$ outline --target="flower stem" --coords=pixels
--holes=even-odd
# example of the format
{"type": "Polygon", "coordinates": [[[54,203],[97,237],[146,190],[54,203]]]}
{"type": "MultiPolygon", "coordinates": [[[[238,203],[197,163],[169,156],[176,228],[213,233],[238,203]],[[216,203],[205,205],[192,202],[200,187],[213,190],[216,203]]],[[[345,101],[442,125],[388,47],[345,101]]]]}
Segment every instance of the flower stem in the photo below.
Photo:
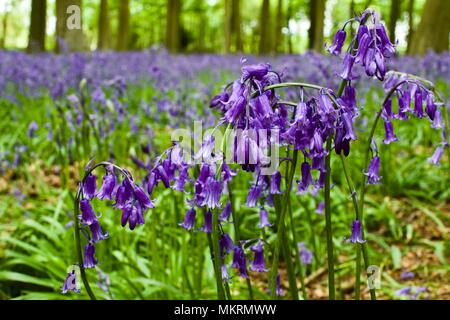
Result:
{"type": "Polygon", "coordinates": [[[274,251],[270,282],[271,293],[271,297],[274,301],[276,298],[276,279],[278,271],[279,255],[280,255],[281,243],[283,240],[284,224],[284,220],[287,209],[287,198],[290,197],[290,193],[292,188],[292,184],[296,166],[298,157],[298,150],[295,150],[293,154],[292,164],[287,183],[286,194],[286,198],[282,205],[281,211],[279,213],[277,234],[276,235],[275,246],[274,251]]]}
{"type": "MultiPolygon", "coordinates": [[[[359,209],[358,204],[356,193],[350,174],[345,156],[341,154],[340,156],[342,163],[344,173],[351,196],[353,201],[353,205],[355,212],[355,219],[360,221],[359,209]]],[[[356,259],[355,264],[356,262],[355,269],[355,300],[360,300],[360,293],[361,271],[361,248],[359,243],[356,243],[356,259]]]]}
{"type": "MultiPolygon", "coordinates": [[[[234,199],[231,186],[230,187],[230,183],[228,183],[229,189],[228,187],[229,193],[229,197],[231,205],[231,211],[233,222],[234,229],[235,233],[235,243],[237,243],[241,240],[239,219],[237,218],[237,214],[235,210],[235,206],[234,199]]],[[[254,300],[254,297],[250,277],[247,277],[246,280],[249,294],[250,300],[254,300]]]]}
{"type": "Polygon", "coordinates": [[[332,139],[330,136],[327,140],[326,149],[328,153],[325,159],[325,171],[326,169],[325,178],[324,194],[325,210],[326,230],[327,244],[328,276],[329,300],[335,300],[335,286],[334,263],[333,243],[332,236],[331,209],[331,201],[330,197],[331,183],[331,151],[332,139]]]}
{"type": "Polygon", "coordinates": [[[301,288],[303,297],[303,299],[307,299],[307,294],[305,284],[303,271],[303,267],[301,262],[300,255],[299,251],[297,247],[297,241],[294,222],[292,211],[292,208],[290,198],[288,200],[288,209],[292,235],[293,239],[296,260],[296,264],[297,266],[301,284],[301,288]]]}
{"type": "Polygon", "coordinates": [[[78,265],[79,265],[81,278],[88,294],[91,300],[97,300],[92,290],[88,281],[84,267],[80,235],[80,230],[78,218],[79,213],[80,191],[78,191],[74,203],[74,224],[75,242],[75,246],[77,255],[78,265]]]}
{"type": "Polygon", "coordinates": [[[220,251],[218,239],[218,213],[214,211],[212,219],[212,232],[210,235],[208,232],[208,240],[209,244],[213,257],[213,263],[215,276],[216,280],[218,300],[225,300],[225,295],[222,281],[221,264],[220,251]]]}

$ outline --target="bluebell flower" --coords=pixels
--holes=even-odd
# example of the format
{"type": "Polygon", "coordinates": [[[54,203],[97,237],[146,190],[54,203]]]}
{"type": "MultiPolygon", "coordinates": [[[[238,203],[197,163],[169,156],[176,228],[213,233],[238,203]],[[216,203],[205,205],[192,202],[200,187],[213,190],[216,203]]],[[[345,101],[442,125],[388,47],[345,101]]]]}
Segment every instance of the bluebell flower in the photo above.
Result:
{"type": "Polygon", "coordinates": [[[260,211],[260,221],[258,225],[259,228],[270,227],[273,225],[269,222],[268,216],[268,212],[263,208],[261,208],[260,211]]]}
{"type": "Polygon", "coordinates": [[[265,272],[267,271],[265,261],[264,254],[264,250],[261,239],[256,244],[251,247],[251,249],[254,253],[254,258],[250,266],[250,270],[252,271],[261,272],[265,272]]]}
{"type": "Polygon", "coordinates": [[[74,270],[72,270],[67,276],[64,282],[62,289],[62,293],[65,294],[70,291],[72,291],[76,293],[80,293],[80,290],[78,286],[78,282],[76,274],[74,270]]]}
{"type": "Polygon", "coordinates": [[[95,267],[97,263],[97,259],[95,257],[95,248],[93,243],[91,242],[90,242],[85,246],[84,255],[84,260],[83,267],[86,268],[93,268],[95,267]]]}
{"type": "Polygon", "coordinates": [[[190,208],[187,212],[184,220],[183,223],[179,224],[185,229],[188,230],[192,230],[194,227],[196,215],[196,212],[194,208],[190,208]]]}
{"type": "Polygon", "coordinates": [[[353,243],[364,243],[367,241],[362,239],[362,231],[361,224],[359,220],[354,220],[352,223],[352,230],[351,237],[346,241],[353,243]]]}
{"type": "Polygon", "coordinates": [[[82,199],[80,202],[80,208],[81,214],[79,218],[83,224],[87,225],[91,225],[93,223],[97,221],[97,217],[88,199],[82,199]]]}
{"type": "Polygon", "coordinates": [[[374,156],[371,160],[369,164],[368,171],[364,173],[368,178],[367,184],[378,184],[381,179],[379,175],[380,159],[378,156],[374,156]]]}

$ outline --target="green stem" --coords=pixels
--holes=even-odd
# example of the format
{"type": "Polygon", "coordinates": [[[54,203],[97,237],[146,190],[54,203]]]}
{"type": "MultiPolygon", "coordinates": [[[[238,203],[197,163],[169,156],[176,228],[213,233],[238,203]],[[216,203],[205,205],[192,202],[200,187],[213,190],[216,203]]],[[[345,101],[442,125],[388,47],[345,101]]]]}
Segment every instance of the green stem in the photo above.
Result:
{"type": "Polygon", "coordinates": [[[78,266],[79,264],[81,278],[88,294],[91,300],[97,300],[92,290],[88,281],[84,267],[80,235],[80,230],[78,218],[79,212],[79,195],[77,195],[74,202],[74,225],[75,241],[75,245],[78,261],[78,266]]]}
{"type": "MultiPolygon", "coordinates": [[[[238,220],[237,214],[235,210],[234,197],[233,198],[232,188],[230,184],[228,182],[229,197],[231,205],[231,211],[233,222],[234,229],[235,233],[235,243],[237,244],[241,240],[240,229],[239,218],[238,220]]],[[[250,277],[247,277],[246,279],[250,300],[254,300],[254,297],[250,277]]]]}
{"type": "Polygon", "coordinates": [[[325,159],[325,171],[326,169],[325,178],[324,196],[325,206],[326,232],[327,244],[328,275],[329,300],[335,300],[335,283],[334,260],[333,245],[332,234],[331,211],[331,201],[330,197],[331,183],[331,167],[330,163],[331,157],[331,149],[332,139],[330,136],[327,140],[326,149],[328,153],[325,159]]]}
{"type": "MultiPolygon", "coordinates": [[[[355,212],[355,219],[360,220],[358,204],[356,194],[347,163],[345,156],[341,154],[340,156],[343,168],[349,191],[351,195],[353,201],[353,205],[355,212]]],[[[355,300],[360,300],[360,292],[361,270],[361,248],[358,242],[356,244],[355,279],[355,300]]]]}
{"type": "Polygon", "coordinates": [[[287,197],[290,197],[290,193],[292,188],[292,184],[296,166],[298,157],[298,150],[295,150],[293,154],[292,164],[289,176],[287,183],[286,194],[286,198],[282,205],[281,213],[279,212],[278,230],[277,231],[274,250],[270,284],[271,292],[271,297],[274,301],[276,298],[276,277],[278,272],[279,254],[280,256],[281,243],[283,239],[284,225],[285,227],[284,220],[287,209],[287,197]]]}
{"type": "Polygon", "coordinates": [[[297,246],[298,242],[297,241],[294,222],[290,197],[288,200],[288,209],[290,222],[291,226],[291,230],[292,234],[294,247],[296,260],[296,264],[297,266],[301,284],[301,288],[303,297],[303,299],[307,299],[307,295],[304,278],[303,268],[300,257],[299,251],[297,246]]]}
{"type": "Polygon", "coordinates": [[[211,252],[212,252],[213,260],[214,271],[216,280],[218,300],[225,300],[225,296],[222,279],[220,251],[218,239],[218,213],[214,211],[212,219],[212,232],[210,235],[208,232],[208,240],[211,252]]]}

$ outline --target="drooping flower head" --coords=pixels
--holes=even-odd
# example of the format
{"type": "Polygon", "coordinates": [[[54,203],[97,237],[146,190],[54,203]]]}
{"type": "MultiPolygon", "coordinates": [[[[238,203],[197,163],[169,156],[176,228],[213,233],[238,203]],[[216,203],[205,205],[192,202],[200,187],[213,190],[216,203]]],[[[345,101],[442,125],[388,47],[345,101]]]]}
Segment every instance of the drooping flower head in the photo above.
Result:
{"type": "Polygon", "coordinates": [[[374,156],[371,160],[369,164],[368,171],[364,173],[368,178],[367,184],[378,184],[381,179],[379,175],[380,159],[378,156],[374,156]]]}
{"type": "Polygon", "coordinates": [[[265,272],[267,271],[265,261],[264,254],[264,250],[261,239],[256,244],[251,247],[251,249],[254,253],[254,258],[250,266],[250,270],[252,271],[261,272],[265,272]]]}
{"type": "Polygon", "coordinates": [[[187,212],[184,220],[183,223],[179,224],[185,229],[188,230],[192,230],[194,227],[196,215],[196,212],[194,208],[190,208],[187,212]]]}
{"type": "Polygon", "coordinates": [[[96,264],[97,264],[97,260],[95,257],[95,248],[93,243],[91,242],[89,242],[85,247],[84,256],[84,260],[83,264],[84,268],[95,268],[96,264]]]}
{"type": "Polygon", "coordinates": [[[352,230],[351,237],[346,241],[353,243],[364,243],[367,241],[362,239],[362,233],[361,224],[359,220],[354,220],[352,223],[352,230]]]}

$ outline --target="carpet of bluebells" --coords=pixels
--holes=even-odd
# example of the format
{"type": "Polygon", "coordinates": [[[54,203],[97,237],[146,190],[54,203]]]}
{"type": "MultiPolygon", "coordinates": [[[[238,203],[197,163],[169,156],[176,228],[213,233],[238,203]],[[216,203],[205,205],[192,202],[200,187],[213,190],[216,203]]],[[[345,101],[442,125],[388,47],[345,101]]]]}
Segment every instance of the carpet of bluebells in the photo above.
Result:
{"type": "MultiPolygon", "coordinates": [[[[449,271],[450,181],[445,125],[450,86],[450,54],[429,54],[424,57],[391,57],[384,67],[374,52],[372,59],[340,53],[344,35],[337,33],[328,55],[310,53],[269,57],[210,55],[171,55],[162,49],[125,53],[88,53],[27,55],[19,52],[0,51],[0,299],[86,299],[93,295],[100,299],[216,299],[219,273],[223,297],[269,299],[273,290],[279,299],[326,299],[329,294],[328,240],[333,245],[336,298],[354,298],[355,268],[359,246],[379,273],[378,299],[450,299],[449,271]],[[184,151],[170,139],[173,131],[180,128],[192,129],[195,121],[202,121],[203,128],[280,128],[283,152],[280,169],[272,176],[259,175],[263,156],[252,149],[254,142],[249,134],[241,152],[248,154],[244,164],[194,165],[183,162],[184,151]],[[367,181],[364,204],[364,232],[351,204],[363,174],[367,181]],[[324,195],[326,159],[332,152],[329,203],[333,233],[329,239],[324,195]],[[320,84],[319,90],[303,85],[264,90],[268,86],[276,87],[280,82],[320,84]],[[366,141],[372,135],[369,166],[365,168],[366,141]],[[369,131],[380,109],[379,124],[373,133],[369,131]],[[341,94],[337,94],[342,79],[349,81],[341,94]],[[280,214],[287,221],[280,234],[280,214]],[[332,149],[325,146],[335,132],[332,149]],[[81,282],[79,270],[80,255],[83,261],[81,282]],[[293,163],[298,170],[288,179],[293,163]],[[413,74],[421,78],[408,78],[403,75],[413,74]],[[385,100],[391,90],[396,96],[385,100]],[[356,189],[349,189],[349,177],[356,189]],[[251,112],[244,112],[247,104],[251,106],[251,112]],[[278,267],[272,271],[274,259],[278,267]]],[[[198,157],[211,157],[213,139],[203,138],[198,157]]],[[[361,297],[370,299],[365,266],[361,262],[361,297]]],[[[357,36],[361,48],[366,40],[363,30],[357,36]]]]}

